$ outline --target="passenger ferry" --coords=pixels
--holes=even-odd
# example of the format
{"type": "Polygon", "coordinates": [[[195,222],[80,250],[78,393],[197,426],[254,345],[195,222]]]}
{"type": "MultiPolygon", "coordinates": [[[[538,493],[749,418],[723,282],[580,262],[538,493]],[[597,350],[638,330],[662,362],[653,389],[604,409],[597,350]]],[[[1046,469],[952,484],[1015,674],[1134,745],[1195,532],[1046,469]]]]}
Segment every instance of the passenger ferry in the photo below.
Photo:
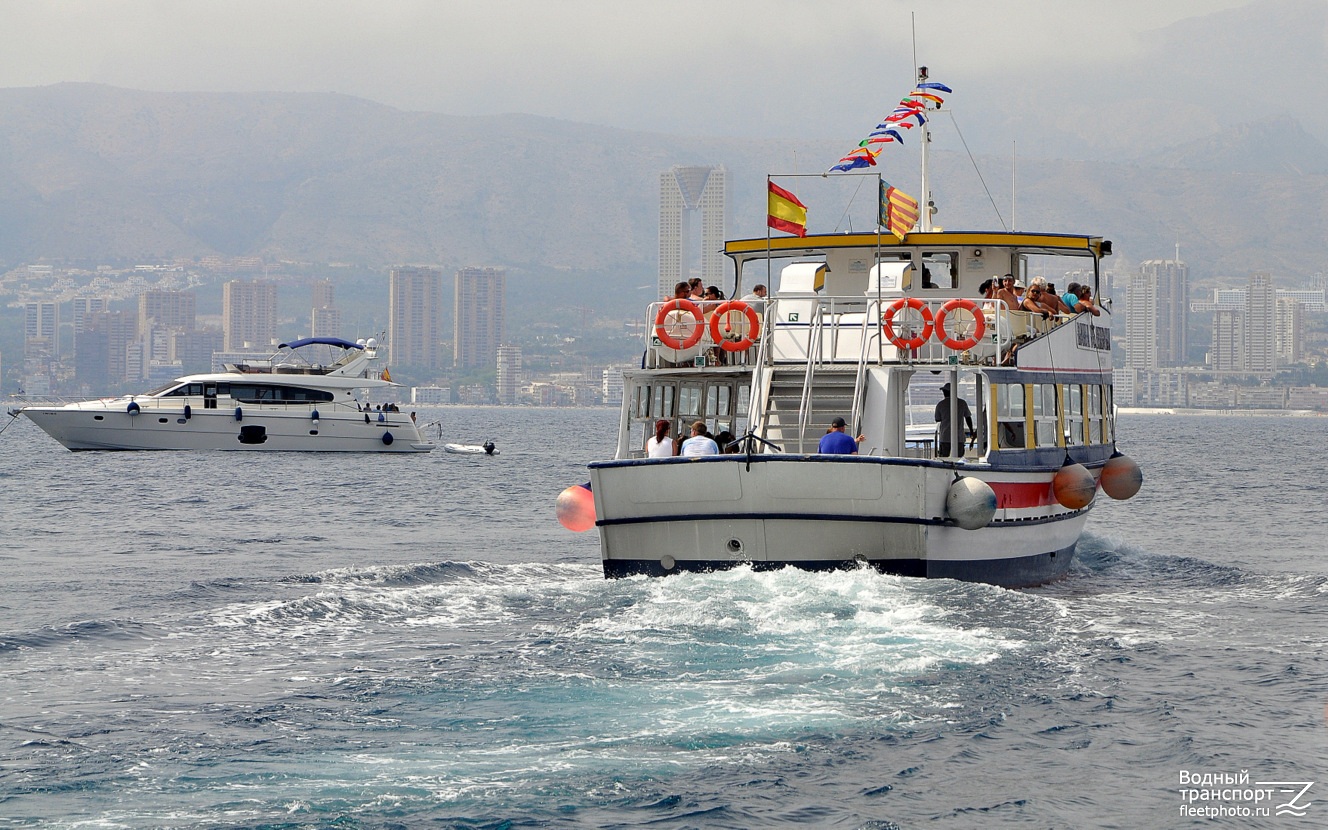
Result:
{"type": "Polygon", "coordinates": [[[1028,285],[1036,275],[1061,283],[1071,273],[1098,297],[1111,242],[1096,236],[1043,233],[932,230],[924,209],[920,229],[899,236],[886,231],[740,239],[724,245],[743,291],[777,273],[779,286],[761,303],[730,301],[709,309],[684,299],[652,303],[646,313],[648,331],[642,369],[627,371],[615,458],[589,463],[589,485],[569,488],[559,498],[559,516],[568,528],[597,527],[606,578],[738,567],[828,569],[863,566],[903,576],[952,578],[1015,587],[1042,584],[1066,573],[1100,488],[1111,497],[1130,498],[1143,481],[1137,465],[1116,450],[1112,399],[1111,310],[1047,316],[1020,310],[978,291],[984,281],[1011,275],[1028,285]],[[702,420],[710,433],[735,436],[717,456],[650,458],[644,450],[658,420],[666,420],[676,441],[702,420]],[[848,435],[861,438],[856,454],[821,454],[818,444],[836,418],[845,419],[848,435]],[[939,435],[937,404],[949,407],[951,435],[939,435]],[[959,398],[971,409],[975,429],[966,431],[959,398]],[[958,392],[943,398],[941,385],[958,392]]]}
{"type": "Polygon", "coordinates": [[[29,405],[17,410],[70,450],[220,450],[371,452],[428,452],[434,446],[422,437],[414,417],[392,405],[372,407],[369,395],[398,385],[377,365],[378,349],[375,339],[355,343],[337,338],[308,338],[279,345],[278,351],[267,359],[225,366],[225,372],[184,376],[157,390],[144,394],[55,405],[29,405]]]}

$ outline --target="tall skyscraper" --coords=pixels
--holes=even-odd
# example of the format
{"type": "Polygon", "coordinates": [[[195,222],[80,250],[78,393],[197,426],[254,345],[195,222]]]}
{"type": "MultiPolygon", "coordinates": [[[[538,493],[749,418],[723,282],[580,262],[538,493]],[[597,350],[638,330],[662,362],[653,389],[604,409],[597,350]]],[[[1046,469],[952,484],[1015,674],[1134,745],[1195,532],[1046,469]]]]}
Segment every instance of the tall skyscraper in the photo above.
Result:
{"type": "Polygon", "coordinates": [[[45,301],[25,303],[24,343],[26,356],[35,356],[42,355],[55,358],[59,356],[60,306],[59,302],[45,301]]]}
{"type": "MultiPolygon", "coordinates": [[[[129,353],[138,336],[138,314],[128,311],[101,311],[89,314],[84,322],[83,331],[77,335],[75,372],[79,382],[86,385],[96,394],[107,386],[124,382],[130,375],[129,353]]],[[[135,367],[134,376],[141,372],[141,367],[135,367]]],[[[137,358],[141,364],[141,355],[137,358]]]]}
{"type": "Polygon", "coordinates": [[[502,404],[516,404],[520,383],[522,367],[522,353],[520,347],[513,345],[499,345],[497,353],[497,380],[496,384],[498,401],[502,404]]]}
{"type": "Polygon", "coordinates": [[[1301,362],[1305,355],[1305,333],[1304,318],[1307,305],[1294,298],[1279,296],[1276,300],[1276,316],[1277,366],[1286,366],[1301,362]]]}
{"type": "Polygon", "coordinates": [[[1247,289],[1244,319],[1245,359],[1245,371],[1274,373],[1277,366],[1277,301],[1270,274],[1262,272],[1253,274],[1247,289]]]}
{"type": "Polygon", "coordinates": [[[692,276],[692,262],[699,257],[700,276],[705,285],[721,285],[725,273],[724,258],[721,252],[725,241],[726,175],[723,166],[676,166],[660,175],[659,272],[659,297],[672,297],[674,284],[692,276]],[[700,249],[695,251],[692,246],[692,220],[700,212],[700,249]]]}
{"type": "Polygon", "coordinates": [[[228,352],[242,351],[246,348],[266,349],[276,337],[276,319],[277,293],[275,283],[264,281],[249,281],[235,280],[223,283],[223,318],[224,350],[228,352]]]}
{"type": "Polygon", "coordinates": [[[1209,364],[1212,369],[1224,371],[1240,371],[1244,369],[1244,311],[1221,308],[1214,311],[1212,334],[1212,343],[1209,358],[1209,364]]]}
{"type": "Polygon", "coordinates": [[[1187,357],[1187,297],[1188,267],[1183,261],[1177,260],[1149,260],[1141,263],[1139,272],[1131,279],[1127,292],[1126,315],[1127,366],[1148,370],[1186,365],[1187,357]]]}
{"type": "Polygon", "coordinates": [[[311,287],[311,298],[312,302],[310,336],[341,338],[341,318],[339,309],[335,306],[334,285],[330,280],[315,280],[311,287]]]}
{"type": "Polygon", "coordinates": [[[395,363],[430,369],[439,368],[441,364],[440,345],[441,272],[437,268],[421,267],[399,267],[390,270],[389,293],[389,324],[388,341],[390,360],[395,363]]]}
{"type": "Polygon", "coordinates": [[[459,368],[480,368],[495,366],[498,346],[505,340],[505,273],[504,269],[471,267],[457,270],[455,281],[455,306],[454,365],[459,368]]]}
{"type": "Polygon", "coordinates": [[[191,291],[149,290],[139,295],[138,324],[141,332],[153,327],[174,331],[192,331],[195,325],[196,311],[196,297],[191,291]]]}

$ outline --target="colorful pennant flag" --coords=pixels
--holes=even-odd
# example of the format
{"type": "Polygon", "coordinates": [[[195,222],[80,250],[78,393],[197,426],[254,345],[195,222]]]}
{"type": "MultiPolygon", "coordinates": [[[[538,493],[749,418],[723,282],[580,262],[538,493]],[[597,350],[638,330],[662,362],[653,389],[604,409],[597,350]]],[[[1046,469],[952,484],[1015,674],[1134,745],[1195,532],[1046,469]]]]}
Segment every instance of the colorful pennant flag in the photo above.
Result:
{"type": "Polygon", "coordinates": [[[880,211],[879,224],[887,228],[893,234],[901,239],[916,226],[919,216],[919,206],[917,201],[883,180],[880,183],[880,211]]]}
{"type": "Polygon", "coordinates": [[[939,108],[944,100],[940,93],[950,94],[953,90],[944,84],[933,82],[921,82],[874,128],[867,138],[858,143],[858,149],[846,154],[829,171],[847,171],[863,167],[875,166],[877,157],[886,144],[893,143],[903,144],[902,134],[897,127],[906,130],[927,123],[927,110],[939,108]],[[875,153],[867,148],[877,147],[875,153]]]}
{"type": "Polygon", "coordinates": [[[806,206],[792,193],[780,187],[773,182],[768,182],[768,227],[802,237],[806,236],[807,212],[806,206]]]}

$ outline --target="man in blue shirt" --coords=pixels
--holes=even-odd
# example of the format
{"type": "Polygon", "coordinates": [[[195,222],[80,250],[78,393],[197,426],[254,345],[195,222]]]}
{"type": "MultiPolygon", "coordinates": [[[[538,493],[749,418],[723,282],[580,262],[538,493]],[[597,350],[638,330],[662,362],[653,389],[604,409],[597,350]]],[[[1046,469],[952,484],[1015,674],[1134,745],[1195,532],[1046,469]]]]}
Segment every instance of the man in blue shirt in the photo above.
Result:
{"type": "Polygon", "coordinates": [[[844,432],[846,424],[843,418],[837,417],[832,421],[831,430],[819,441],[818,454],[858,454],[858,443],[865,440],[865,436],[859,435],[856,440],[844,432]]]}

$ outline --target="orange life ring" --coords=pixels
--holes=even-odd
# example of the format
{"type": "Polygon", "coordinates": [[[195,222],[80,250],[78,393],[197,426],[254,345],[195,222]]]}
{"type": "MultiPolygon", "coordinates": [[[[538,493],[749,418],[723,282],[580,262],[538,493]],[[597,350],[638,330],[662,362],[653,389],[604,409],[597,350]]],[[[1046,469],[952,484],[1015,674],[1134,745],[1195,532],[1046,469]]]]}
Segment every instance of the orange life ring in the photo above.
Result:
{"type": "Polygon", "coordinates": [[[923,301],[915,297],[908,297],[897,300],[889,306],[884,315],[882,327],[887,340],[898,348],[904,350],[911,350],[920,348],[932,334],[933,326],[932,313],[923,301]],[[925,323],[922,333],[907,339],[902,338],[894,329],[894,316],[905,307],[919,311],[925,323]]]}
{"type": "Polygon", "coordinates": [[[935,317],[935,328],[938,339],[947,347],[956,351],[965,351],[971,349],[981,341],[985,333],[986,326],[984,316],[974,301],[964,298],[954,298],[945,303],[935,317]],[[948,314],[958,308],[963,308],[971,313],[975,321],[975,328],[971,335],[961,340],[956,340],[947,333],[944,326],[948,314]]]}
{"type": "MultiPolygon", "coordinates": [[[[733,312],[742,312],[746,317],[750,332],[760,332],[760,319],[754,310],[746,303],[736,300],[731,300],[724,303],[715,308],[710,318],[709,329],[712,340],[719,345],[722,350],[729,352],[747,351],[755,342],[754,336],[746,335],[735,341],[721,336],[719,325],[721,317],[733,312]]],[[[729,324],[728,331],[732,331],[733,325],[729,324]]]]}
{"type": "Polygon", "coordinates": [[[690,348],[699,342],[705,329],[704,319],[699,307],[691,301],[686,299],[673,299],[663,304],[655,319],[655,333],[663,346],[676,351],[680,351],[690,348]],[[668,332],[664,324],[669,312],[680,311],[689,312],[695,319],[694,328],[690,336],[681,341],[668,332]]]}

